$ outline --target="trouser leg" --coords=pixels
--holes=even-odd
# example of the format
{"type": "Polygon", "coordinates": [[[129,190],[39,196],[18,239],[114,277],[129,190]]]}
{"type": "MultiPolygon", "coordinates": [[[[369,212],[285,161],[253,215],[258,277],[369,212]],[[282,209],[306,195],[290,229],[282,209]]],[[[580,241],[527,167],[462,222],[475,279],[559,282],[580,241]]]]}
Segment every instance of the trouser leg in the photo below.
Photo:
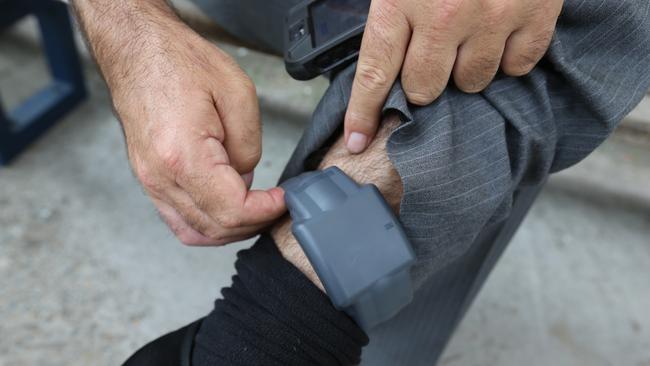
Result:
{"type": "Polygon", "coordinates": [[[505,222],[485,228],[475,241],[467,254],[424,282],[415,295],[412,303],[387,323],[369,332],[370,344],[364,348],[361,365],[384,366],[400,365],[419,366],[431,366],[436,364],[454,331],[499,258],[505,249],[536,198],[543,185],[522,188],[516,193],[512,213],[505,222]]]}
{"type": "Polygon", "coordinates": [[[299,0],[193,0],[208,16],[223,28],[234,36],[244,41],[277,54],[283,54],[283,40],[284,16],[291,7],[300,2],[299,0]]]}

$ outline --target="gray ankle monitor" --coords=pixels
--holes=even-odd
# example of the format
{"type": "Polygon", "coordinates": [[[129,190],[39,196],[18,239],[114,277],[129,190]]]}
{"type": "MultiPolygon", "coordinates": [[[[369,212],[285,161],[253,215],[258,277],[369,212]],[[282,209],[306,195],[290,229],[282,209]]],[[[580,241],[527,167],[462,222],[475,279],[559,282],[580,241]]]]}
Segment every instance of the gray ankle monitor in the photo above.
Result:
{"type": "Polygon", "coordinates": [[[414,252],[399,222],[376,187],[371,184],[359,185],[337,167],[331,167],[321,171],[308,172],[290,179],[282,184],[287,205],[293,221],[292,231],[318,275],[329,297],[337,309],[345,311],[363,328],[367,330],[392,317],[411,301],[413,293],[410,274],[410,269],[415,259],[414,252]]]}

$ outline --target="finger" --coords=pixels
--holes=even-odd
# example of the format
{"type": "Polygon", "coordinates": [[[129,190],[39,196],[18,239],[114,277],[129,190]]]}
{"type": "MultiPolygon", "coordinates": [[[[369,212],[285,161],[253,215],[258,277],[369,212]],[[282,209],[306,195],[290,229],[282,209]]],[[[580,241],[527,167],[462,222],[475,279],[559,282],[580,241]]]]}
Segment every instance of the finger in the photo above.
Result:
{"type": "MultiPolygon", "coordinates": [[[[164,199],[181,218],[184,223],[201,235],[210,239],[205,245],[218,245],[220,241],[228,235],[225,230],[218,222],[214,220],[206,213],[200,209],[189,194],[178,187],[176,187],[167,191],[164,199]]],[[[187,242],[183,239],[189,239],[176,235],[184,244],[194,244],[191,242],[187,242]]],[[[169,214],[167,217],[173,218],[173,215],[166,209],[165,213],[169,214]]],[[[191,234],[187,232],[180,232],[180,234],[191,234]]],[[[172,231],[176,232],[172,226],[172,231]]],[[[176,222],[172,223],[180,225],[176,222]]],[[[205,244],[203,242],[198,244],[205,244]]]]}
{"type": "Polygon", "coordinates": [[[452,1],[438,1],[424,5],[412,6],[409,10],[411,14],[416,14],[412,38],[407,51],[402,72],[402,85],[409,102],[418,105],[425,105],[430,103],[440,96],[448,84],[457,55],[458,47],[477,25],[479,17],[473,13],[474,2],[452,1]]]}
{"type": "Polygon", "coordinates": [[[430,30],[426,30],[422,27],[415,28],[405,59],[401,79],[403,88],[408,99],[412,103],[418,105],[427,105],[436,99],[444,90],[447,85],[455,62],[459,40],[455,34],[434,34],[430,30]]]}
{"type": "Polygon", "coordinates": [[[381,109],[390,90],[401,68],[411,31],[407,19],[397,7],[389,1],[381,0],[372,1],[362,42],[344,125],[346,146],[351,153],[360,153],[365,149],[376,131],[380,119],[381,109]]]}
{"type": "Polygon", "coordinates": [[[538,27],[529,27],[514,32],[510,36],[507,41],[501,63],[501,68],[506,75],[515,76],[520,76],[528,74],[541,59],[545,54],[550,44],[553,33],[553,28],[547,27],[540,31],[538,27]]]}
{"type": "Polygon", "coordinates": [[[159,214],[162,219],[172,231],[177,238],[183,243],[187,245],[216,245],[216,240],[202,234],[187,223],[184,219],[172,206],[161,200],[153,199],[154,204],[158,210],[159,214]]]}
{"type": "Polygon", "coordinates": [[[468,93],[475,93],[485,89],[496,74],[498,70],[504,50],[507,34],[489,33],[472,37],[465,42],[459,49],[453,71],[453,75],[456,86],[461,90],[468,93]]]}
{"type": "Polygon", "coordinates": [[[249,191],[245,181],[231,166],[224,164],[212,166],[205,165],[201,162],[197,162],[198,164],[185,174],[178,177],[177,181],[181,188],[187,192],[198,208],[204,212],[213,220],[226,229],[232,229],[242,226],[249,226],[265,224],[269,223],[283,214],[286,209],[283,197],[283,192],[279,187],[265,191],[257,190],[249,191]]]}
{"type": "MultiPolygon", "coordinates": [[[[180,189],[174,181],[163,175],[150,173],[151,169],[145,169],[141,167],[137,169],[139,178],[142,182],[147,195],[151,198],[159,212],[163,220],[183,243],[190,245],[203,245],[216,244],[216,241],[207,234],[216,230],[219,226],[196,207],[192,200],[180,189]]],[[[173,164],[176,166],[184,166],[184,164],[173,164]]]]}
{"type": "MultiPolygon", "coordinates": [[[[170,205],[178,209],[174,209],[184,222],[184,223],[204,237],[210,238],[207,240],[201,240],[195,245],[220,245],[228,243],[255,235],[269,223],[263,223],[252,225],[241,224],[235,227],[225,227],[211,218],[195,204],[191,196],[179,188],[170,192],[170,205]]],[[[194,233],[181,231],[179,234],[185,234],[185,237],[178,236],[181,241],[186,244],[194,244],[192,240],[194,233]]],[[[184,229],[181,225],[180,229],[184,229]]]]}
{"type": "Polygon", "coordinates": [[[223,86],[226,90],[220,90],[219,94],[214,97],[225,132],[223,144],[228,154],[231,166],[241,174],[251,172],[259,162],[261,155],[261,127],[259,107],[255,88],[251,80],[242,72],[238,70],[241,76],[233,79],[223,86]]]}

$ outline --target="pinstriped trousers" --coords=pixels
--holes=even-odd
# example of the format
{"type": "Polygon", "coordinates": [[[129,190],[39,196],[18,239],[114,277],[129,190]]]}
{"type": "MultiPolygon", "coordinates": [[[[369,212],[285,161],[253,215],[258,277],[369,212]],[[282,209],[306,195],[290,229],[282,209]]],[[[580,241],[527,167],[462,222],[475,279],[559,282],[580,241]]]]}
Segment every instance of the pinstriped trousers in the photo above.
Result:
{"type": "MultiPolygon", "coordinates": [[[[417,263],[412,273],[417,289],[414,302],[395,318],[370,333],[370,344],[364,351],[363,365],[434,365],[451,334],[521,221],[548,175],[579,162],[603,142],[623,118],[641,99],[650,86],[650,0],[566,0],[548,54],[528,76],[517,78],[498,75],[488,88],[479,94],[463,94],[451,84],[438,100],[423,108],[408,104],[399,82],[394,84],[383,111],[398,111],[402,123],[389,138],[387,146],[389,156],[405,186],[399,217],[417,253],[417,263]]],[[[227,30],[247,41],[278,52],[282,52],[282,20],[285,12],[297,0],[194,0],[201,8],[227,30]]],[[[353,64],[336,75],[317,108],[281,179],[297,175],[306,169],[306,161],[341,127],[355,70],[353,64]]]]}

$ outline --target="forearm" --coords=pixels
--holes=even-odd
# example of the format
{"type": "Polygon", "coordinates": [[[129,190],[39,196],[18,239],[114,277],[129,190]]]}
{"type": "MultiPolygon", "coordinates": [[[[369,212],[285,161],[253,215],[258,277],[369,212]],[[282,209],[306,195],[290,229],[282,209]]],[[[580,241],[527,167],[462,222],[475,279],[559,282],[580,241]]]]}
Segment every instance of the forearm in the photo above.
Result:
{"type": "Polygon", "coordinates": [[[71,3],[90,50],[98,65],[103,76],[111,89],[127,82],[134,82],[136,75],[152,71],[145,69],[150,65],[142,65],[141,60],[169,52],[171,40],[164,36],[170,29],[178,29],[189,30],[176,15],[171,7],[163,0],[73,0],[71,3]]]}
{"type": "MultiPolygon", "coordinates": [[[[390,134],[399,124],[396,116],[390,116],[385,119],[380,127],[377,135],[363,154],[350,154],[345,146],[343,136],[339,137],[326,154],[319,165],[319,169],[324,169],[330,166],[337,166],[356,181],[362,183],[372,183],[376,185],[394,211],[398,212],[403,189],[400,178],[389,159],[386,152],[386,143],[390,134]]],[[[272,228],[272,235],[277,246],[283,256],[303,273],[308,278],[322,290],[324,290],[322,284],[295,238],[291,232],[291,217],[286,216],[272,228]]]]}

